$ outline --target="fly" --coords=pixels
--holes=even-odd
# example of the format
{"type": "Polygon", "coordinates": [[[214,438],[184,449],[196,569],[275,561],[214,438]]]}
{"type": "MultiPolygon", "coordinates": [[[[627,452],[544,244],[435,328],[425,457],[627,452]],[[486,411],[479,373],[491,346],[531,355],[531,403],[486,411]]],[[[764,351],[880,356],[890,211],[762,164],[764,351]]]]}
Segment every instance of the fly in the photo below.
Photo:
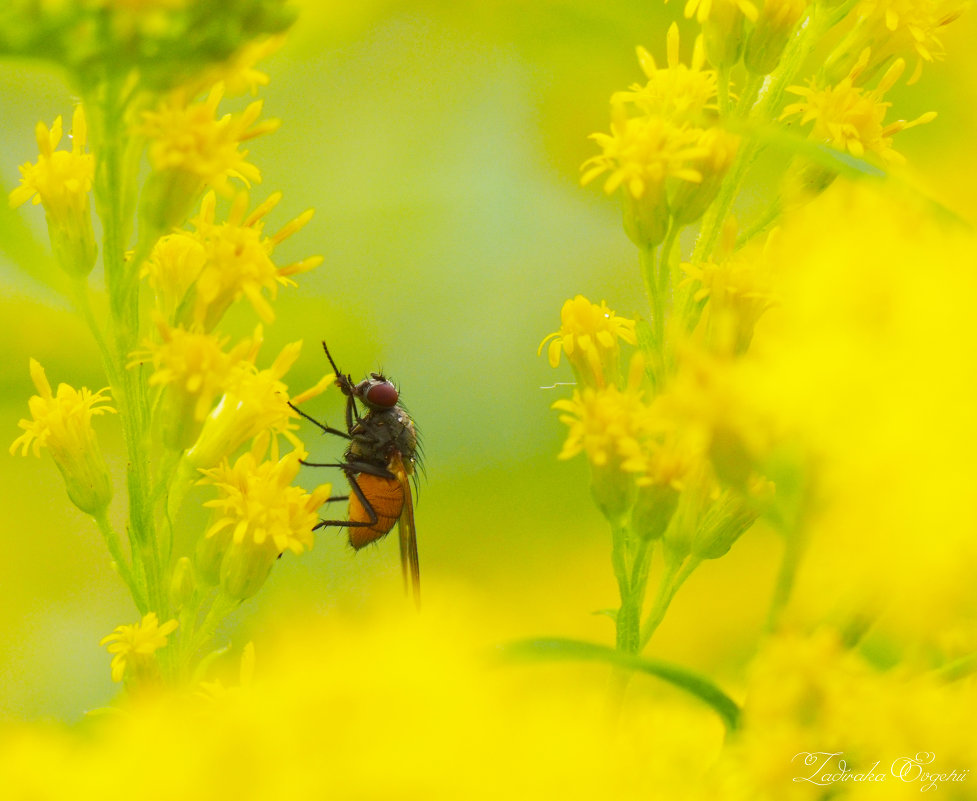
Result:
{"type": "Polygon", "coordinates": [[[342,527],[347,528],[350,545],[357,550],[384,537],[398,524],[402,571],[406,590],[412,593],[416,606],[420,607],[420,580],[411,481],[418,458],[417,432],[412,419],[399,403],[399,392],[392,382],[379,373],[371,373],[369,377],[354,384],[351,376],[340,371],[323,341],[323,348],[335,374],[337,385],[347,398],[345,413],[346,431],[322,424],[292,405],[293,410],[325,432],[349,440],[342,463],[301,463],[313,467],[337,467],[343,470],[350,485],[350,494],[328,498],[328,502],[348,500],[348,520],[322,520],[313,528],[342,527]],[[366,410],[361,414],[356,401],[366,410]]]}

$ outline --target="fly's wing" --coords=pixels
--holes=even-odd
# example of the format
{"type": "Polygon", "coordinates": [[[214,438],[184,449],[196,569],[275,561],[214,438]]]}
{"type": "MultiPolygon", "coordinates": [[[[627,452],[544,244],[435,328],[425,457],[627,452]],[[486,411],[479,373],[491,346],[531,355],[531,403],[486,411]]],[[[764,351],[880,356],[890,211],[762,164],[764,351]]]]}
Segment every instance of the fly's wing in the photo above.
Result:
{"type": "Polygon", "coordinates": [[[404,500],[402,511],[398,522],[401,562],[405,588],[405,592],[411,592],[416,606],[420,610],[420,580],[419,565],[413,509],[412,485],[399,453],[395,453],[390,461],[389,469],[396,477],[402,488],[404,500]]]}

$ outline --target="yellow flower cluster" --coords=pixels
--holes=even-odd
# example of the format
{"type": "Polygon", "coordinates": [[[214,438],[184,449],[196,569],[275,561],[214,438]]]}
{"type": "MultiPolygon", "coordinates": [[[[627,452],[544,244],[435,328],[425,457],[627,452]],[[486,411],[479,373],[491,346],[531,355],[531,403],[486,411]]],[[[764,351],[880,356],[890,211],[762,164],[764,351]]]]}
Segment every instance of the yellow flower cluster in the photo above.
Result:
{"type": "Polygon", "coordinates": [[[685,225],[699,218],[711,201],[736,152],[738,138],[718,127],[715,112],[717,72],[705,68],[705,51],[702,38],[696,41],[690,67],[679,62],[679,28],[673,23],[667,35],[667,66],[659,67],[646,49],[638,48],[639,63],[648,80],[611,96],[611,132],[591,135],[603,151],[584,163],[582,180],[585,184],[601,174],[608,173],[603,189],[609,194],[622,187],[625,207],[625,228],[634,242],[643,247],[655,246],[665,238],[669,224],[685,225]]]}

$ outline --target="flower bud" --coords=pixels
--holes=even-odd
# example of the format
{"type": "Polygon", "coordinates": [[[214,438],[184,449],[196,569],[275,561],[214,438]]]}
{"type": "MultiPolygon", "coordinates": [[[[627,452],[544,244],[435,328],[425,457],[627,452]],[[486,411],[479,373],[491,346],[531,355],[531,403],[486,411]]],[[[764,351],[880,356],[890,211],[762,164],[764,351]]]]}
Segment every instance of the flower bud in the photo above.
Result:
{"type": "Polygon", "coordinates": [[[195,591],[195,583],[193,565],[190,559],[184,556],[179,558],[174,566],[170,583],[169,597],[171,608],[178,611],[189,602],[195,591]]]}
{"type": "Polygon", "coordinates": [[[278,555],[272,547],[259,548],[250,543],[232,543],[225,554],[220,567],[220,589],[230,598],[244,601],[257,593],[267,579],[278,555]]]}
{"type": "Polygon", "coordinates": [[[807,4],[806,0],[765,0],[756,22],[747,42],[744,54],[744,64],[749,71],[757,75],[767,75],[775,69],[797,23],[806,10],[807,4]]]}
{"type": "Polygon", "coordinates": [[[663,536],[677,509],[680,493],[673,485],[665,483],[656,483],[644,486],[639,486],[632,514],[632,527],[639,536],[647,540],[654,540],[663,536]]]}

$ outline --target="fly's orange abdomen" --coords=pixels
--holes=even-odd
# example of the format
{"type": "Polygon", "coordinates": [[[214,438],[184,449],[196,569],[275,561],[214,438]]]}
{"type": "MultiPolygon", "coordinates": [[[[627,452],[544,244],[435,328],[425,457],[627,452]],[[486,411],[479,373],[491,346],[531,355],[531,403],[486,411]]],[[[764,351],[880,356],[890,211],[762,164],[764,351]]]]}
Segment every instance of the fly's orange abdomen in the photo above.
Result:
{"type": "MultiPolygon", "coordinates": [[[[350,545],[357,550],[379,539],[388,533],[401,515],[404,504],[404,492],[402,484],[396,478],[387,478],[364,473],[359,473],[355,480],[375,512],[378,520],[374,525],[352,526],[348,528],[350,545]]],[[[369,523],[371,517],[355,493],[350,493],[349,504],[349,522],[369,523]]]]}

